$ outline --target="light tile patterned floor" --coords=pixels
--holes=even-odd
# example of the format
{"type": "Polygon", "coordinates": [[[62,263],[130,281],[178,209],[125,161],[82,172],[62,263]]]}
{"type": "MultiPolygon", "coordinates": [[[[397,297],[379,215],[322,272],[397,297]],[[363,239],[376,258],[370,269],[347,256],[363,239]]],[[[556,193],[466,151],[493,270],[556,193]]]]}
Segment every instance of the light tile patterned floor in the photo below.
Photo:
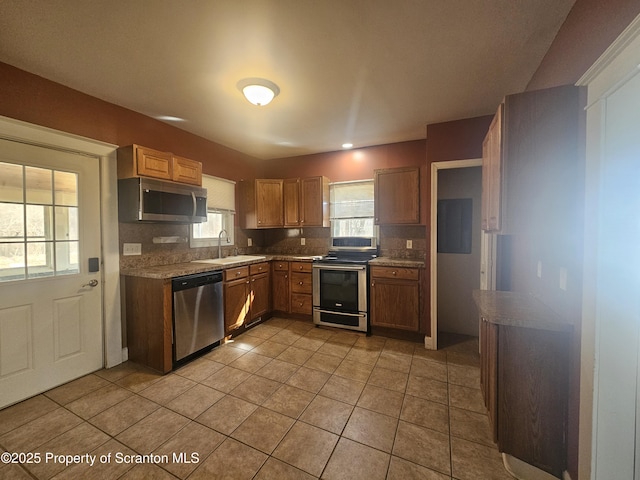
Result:
{"type": "Polygon", "coordinates": [[[170,374],[162,376],[129,362],[108,370],[102,370],[0,411],[0,451],[24,453],[22,464],[0,464],[0,478],[72,479],[76,478],[169,479],[345,479],[510,480],[492,439],[480,392],[477,340],[462,341],[433,352],[419,344],[339,330],[315,328],[310,322],[274,318],[170,374]],[[67,466],[56,455],[79,455],[67,466]],[[87,454],[95,455],[95,464],[91,466],[87,454]]]}

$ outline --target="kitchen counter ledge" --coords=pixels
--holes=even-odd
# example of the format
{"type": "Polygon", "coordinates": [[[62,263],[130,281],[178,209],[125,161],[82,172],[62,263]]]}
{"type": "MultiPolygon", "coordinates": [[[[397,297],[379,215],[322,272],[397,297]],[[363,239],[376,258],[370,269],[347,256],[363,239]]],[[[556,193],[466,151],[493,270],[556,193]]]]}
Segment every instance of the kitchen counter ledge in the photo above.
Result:
{"type": "Polygon", "coordinates": [[[230,265],[221,265],[192,262],[125,269],[120,270],[121,275],[127,276],[158,279],[168,279],[181,276],[207,272],[221,271],[225,269],[237,267],[274,260],[312,262],[313,256],[291,255],[275,255],[265,255],[264,259],[237,262],[230,265]]]}
{"type": "Polygon", "coordinates": [[[381,266],[413,268],[425,268],[425,262],[418,260],[394,259],[390,257],[379,257],[369,262],[370,266],[381,266]]]}
{"type": "Polygon", "coordinates": [[[566,332],[572,329],[571,324],[562,318],[549,307],[537,298],[529,294],[516,292],[481,290],[473,290],[473,297],[481,316],[491,323],[500,325],[535,329],[562,332],[566,332]]]}

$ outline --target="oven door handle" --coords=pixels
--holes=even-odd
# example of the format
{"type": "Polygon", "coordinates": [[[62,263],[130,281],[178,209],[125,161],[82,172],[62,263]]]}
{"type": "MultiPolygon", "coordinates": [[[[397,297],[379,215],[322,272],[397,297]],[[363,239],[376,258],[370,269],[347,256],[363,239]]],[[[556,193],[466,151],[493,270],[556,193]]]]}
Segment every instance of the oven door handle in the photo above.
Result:
{"type": "Polygon", "coordinates": [[[342,270],[351,271],[362,270],[366,270],[366,266],[362,265],[356,265],[352,266],[342,265],[320,264],[312,264],[312,268],[328,270],[342,270]]]}
{"type": "Polygon", "coordinates": [[[361,313],[356,314],[341,312],[331,311],[318,308],[314,308],[314,310],[321,313],[336,314],[347,316],[360,317],[365,317],[366,315],[367,314],[361,313]]]}

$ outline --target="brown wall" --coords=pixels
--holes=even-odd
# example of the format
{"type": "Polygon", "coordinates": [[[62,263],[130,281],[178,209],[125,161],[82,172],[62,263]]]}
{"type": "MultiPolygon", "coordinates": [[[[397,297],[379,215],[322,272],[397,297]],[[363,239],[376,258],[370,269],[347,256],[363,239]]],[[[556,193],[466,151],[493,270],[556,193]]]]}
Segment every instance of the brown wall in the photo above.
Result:
{"type": "Polygon", "coordinates": [[[640,2],[636,0],[577,0],[540,65],[527,86],[527,90],[532,90],[575,83],[640,12],[640,2]]]}
{"type": "Polygon", "coordinates": [[[270,178],[290,178],[322,175],[326,176],[333,182],[367,179],[373,178],[373,170],[378,169],[405,166],[424,166],[425,158],[425,140],[414,140],[416,141],[403,142],[335,152],[330,152],[265,161],[262,174],[270,178]]]}
{"type": "Polygon", "coordinates": [[[167,151],[202,162],[205,173],[235,180],[254,177],[259,162],[251,157],[154,119],[85,94],[0,62],[0,115],[121,146],[136,143],[163,151],[167,151]]]}

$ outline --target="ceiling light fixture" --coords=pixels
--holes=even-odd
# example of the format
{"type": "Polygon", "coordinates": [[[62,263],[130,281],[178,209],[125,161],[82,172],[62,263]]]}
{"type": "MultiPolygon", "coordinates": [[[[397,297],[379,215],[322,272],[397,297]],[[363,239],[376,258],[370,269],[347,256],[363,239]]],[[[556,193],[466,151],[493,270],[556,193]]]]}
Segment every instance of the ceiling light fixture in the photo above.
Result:
{"type": "Polygon", "coordinates": [[[279,87],[274,83],[268,80],[260,78],[246,78],[238,82],[237,87],[244,95],[248,101],[254,105],[260,106],[264,106],[270,103],[280,92],[279,87]]]}

